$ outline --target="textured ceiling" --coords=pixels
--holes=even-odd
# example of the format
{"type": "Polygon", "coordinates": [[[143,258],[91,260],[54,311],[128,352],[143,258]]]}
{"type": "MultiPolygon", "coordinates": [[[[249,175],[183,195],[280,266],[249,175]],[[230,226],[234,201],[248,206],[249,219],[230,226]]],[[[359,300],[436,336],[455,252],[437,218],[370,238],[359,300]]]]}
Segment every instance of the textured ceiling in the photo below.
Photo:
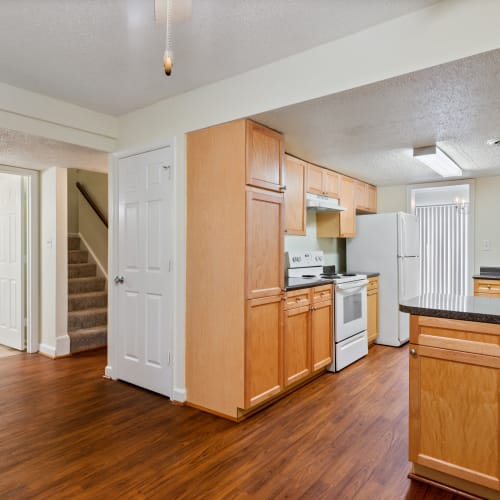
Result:
{"type": "Polygon", "coordinates": [[[103,172],[107,172],[108,166],[108,155],[91,149],[30,135],[6,129],[0,127],[0,165],[5,165],[36,170],[43,170],[55,166],[66,168],[76,168],[103,172]]]}
{"type": "Polygon", "coordinates": [[[284,133],[287,152],[302,158],[381,186],[443,180],[440,176],[412,157],[412,148],[437,144],[464,169],[464,178],[500,174],[500,148],[486,145],[487,138],[500,137],[500,49],[395,78],[255,116],[256,120],[284,133]]]}
{"type": "Polygon", "coordinates": [[[172,29],[174,56],[174,69],[171,77],[165,78],[162,67],[165,34],[163,26],[154,25],[154,0],[2,0],[0,8],[0,81],[19,87],[109,114],[118,115],[158,101],[164,98],[217,81],[344,36],[435,3],[437,0],[193,0],[191,20],[175,24],[172,29]]]}

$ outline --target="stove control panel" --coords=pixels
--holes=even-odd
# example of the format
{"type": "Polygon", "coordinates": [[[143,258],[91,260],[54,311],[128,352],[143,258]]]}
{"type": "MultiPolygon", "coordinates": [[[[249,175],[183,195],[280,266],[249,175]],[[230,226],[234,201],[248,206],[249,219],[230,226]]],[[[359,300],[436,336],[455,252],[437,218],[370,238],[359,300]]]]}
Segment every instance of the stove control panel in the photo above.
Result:
{"type": "Polygon", "coordinates": [[[323,251],[290,251],[286,253],[286,266],[288,269],[293,268],[297,268],[317,266],[324,266],[324,255],[323,251]]]}

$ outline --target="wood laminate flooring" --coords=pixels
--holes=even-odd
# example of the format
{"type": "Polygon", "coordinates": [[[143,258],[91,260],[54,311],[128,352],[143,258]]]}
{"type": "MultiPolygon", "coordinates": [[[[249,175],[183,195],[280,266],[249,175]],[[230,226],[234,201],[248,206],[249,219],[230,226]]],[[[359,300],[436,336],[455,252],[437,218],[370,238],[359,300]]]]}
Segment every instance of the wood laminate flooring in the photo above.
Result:
{"type": "Polygon", "coordinates": [[[458,497],[408,479],[409,465],[407,458],[408,384],[408,349],[374,346],[367,357],[337,374],[326,374],[243,422],[236,424],[191,408],[173,405],[168,399],[125,383],[106,380],[102,376],[106,361],[105,352],[95,351],[53,361],[38,355],[24,354],[3,359],[0,364],[0,498],[84,498],[103,499],[126,498],[215,498],[392,499],[453,499],[458,497]]]}

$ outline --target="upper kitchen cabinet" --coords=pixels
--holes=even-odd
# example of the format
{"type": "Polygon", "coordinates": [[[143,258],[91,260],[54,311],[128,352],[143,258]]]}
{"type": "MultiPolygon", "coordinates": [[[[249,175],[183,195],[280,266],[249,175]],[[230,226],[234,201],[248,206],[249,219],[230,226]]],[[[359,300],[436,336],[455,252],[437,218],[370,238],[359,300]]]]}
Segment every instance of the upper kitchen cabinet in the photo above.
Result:
{"type": "Polygon", "coordinates": [[[307,166],[307,182],[306,191],[310,193],[322,195],[335,198],[339,197],[340,176],[339,174],[328,169],[309,164],[307,166]]]}
{"type": "Polygon", "coordinates": [[[317,222],[317,237],[335,237],[350,238],[355,236],[355,198],[356,194],[355,189],[355,180],[345,176],[340,176],[340,203],[345,209],[344,211],[332,213],[333,212],[318,212],[316,216],[317,222]]]}
{"type": "Polygon", "coordinates": [[[362,213],[376,213],[377,203],[377,198],[376,187],[361,181],[355,180],[355,202],[356,210],[362,213]]]}
{"type": "Polygon", "coordinates": [[[285,174],[287,185],[284,198],[285,214],[285,233],[292,235],[306,235],[306,219],[305,196],[305,186],[307,165],[304,161],[285,154],[285,174]]]}
{"type": "Polygon", "coordinates": [[[246,120],[246,184],[261,188],[280,192],[285,190],[283,179],[284,143],[282,134],[249,120],[246,120]]]}

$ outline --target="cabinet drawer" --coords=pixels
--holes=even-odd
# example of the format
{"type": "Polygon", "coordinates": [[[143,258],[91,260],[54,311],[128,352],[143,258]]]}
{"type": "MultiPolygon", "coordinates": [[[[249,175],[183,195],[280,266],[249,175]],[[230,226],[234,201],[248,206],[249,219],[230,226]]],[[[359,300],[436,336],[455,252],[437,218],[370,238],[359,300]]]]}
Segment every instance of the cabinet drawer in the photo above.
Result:
{"type": "Polygon", "coordinates": [[[474,291],[475,295],[483,295],[487,296],[490,295],[496,297],[500,296],[500,280],[496,280],[474,279],[474,291]]]}
{"type": "Polygon", "coordinates": [[[379,278],[377,277],[373,277],[368,279],[367,291],[376,290],[378,290],[379,278]]]}
{"type": "Polygon", "coordinates": [[[312,302],[315,303],[325,301],[332,301],[333,285],[324,285],[322,286],[314,287],[312,290],[312,302]]]}
{"type": "Polygon", "coordinates": [[[410,343],[431,347],[491,356],[500,357],[500,324],[481,323],[423,316],[412,316],[410,318],[410,343]]]}
{"type": "Polygon", "coordinates": [[[285,294],[285,310],[292,308],[306,306],[310,304],[310,289],[302,289],[290,291],[285,294]]]}

